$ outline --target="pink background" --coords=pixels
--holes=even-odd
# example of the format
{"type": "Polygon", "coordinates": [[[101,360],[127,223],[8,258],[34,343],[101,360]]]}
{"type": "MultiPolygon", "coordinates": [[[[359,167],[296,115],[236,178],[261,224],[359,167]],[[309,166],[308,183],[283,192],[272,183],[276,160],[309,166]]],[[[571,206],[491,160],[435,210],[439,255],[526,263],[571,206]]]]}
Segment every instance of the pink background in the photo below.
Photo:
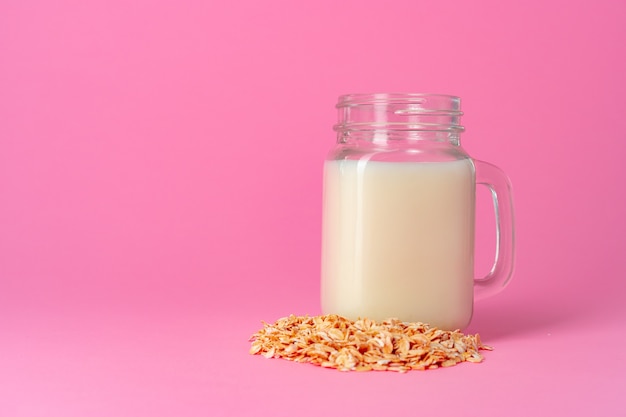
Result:
{"type": "MultiPolygon", "coordinates": [[[[0,416],[78,416],[399,415],[479,416],[578,415],[625,415],[626,267],[624,256],[626,229],[626,4],[622,1],[329,1],[240,1],[4,0],[0,5],[0,416]],[[495,347],[482,364],[401,375],[386,373],[343,373],[248,355],[248,338],[261,324],[289,314],[318,314],[322,160],[334,142],[335,100],[340,93],[384,91],[440,92],[463,97],[464,146],[474,157],[495,163],[509,174],[514,186],[517,221],[517,270],[511,285],[497,297],[478,303],[470,330],[495,347]]],[[[477,244],[478,272],[488,269],[493,243],[486,192],[481,194],[477,244]]]]}

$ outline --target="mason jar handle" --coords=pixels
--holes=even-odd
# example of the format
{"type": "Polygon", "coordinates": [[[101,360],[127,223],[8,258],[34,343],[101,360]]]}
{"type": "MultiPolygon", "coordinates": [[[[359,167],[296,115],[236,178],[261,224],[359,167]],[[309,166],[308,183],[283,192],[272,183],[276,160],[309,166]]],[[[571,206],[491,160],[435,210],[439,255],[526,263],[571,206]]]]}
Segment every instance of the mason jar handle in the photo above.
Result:
{"type": "Polygon", "coordinates": [[[484,161],[474,160],[476,172],[476,183],[487,186],[492,194],[496,223],[496,250],[494,263],[489,273],[484,277],[474,281],[474,289],[475,299],[481,299],[494,295],[502,290],[510,281],[514,267],[515,236],[514,225],[514,218],[511,187],[510,181],[504,172],[497,167],[484,161]]]}

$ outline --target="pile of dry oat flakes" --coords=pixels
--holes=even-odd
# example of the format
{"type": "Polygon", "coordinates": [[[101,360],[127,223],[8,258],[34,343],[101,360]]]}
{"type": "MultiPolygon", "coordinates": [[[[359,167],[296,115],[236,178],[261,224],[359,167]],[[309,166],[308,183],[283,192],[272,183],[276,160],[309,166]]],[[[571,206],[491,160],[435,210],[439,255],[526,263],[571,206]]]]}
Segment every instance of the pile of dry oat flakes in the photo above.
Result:
{"type": "Polygon", "coordinates": [[[491,347],[482,344],[479,335],[465,335],[457,331],[446,331],[421,323],[404,323],[394,319],[377,322],[368,319],[350,320],[337,315],[309,316],[291,316],[280,319],[273,324],[264,323],[264,328],[251,337],[252,346],[250,350],[250,354],[260,354],[268,358],[276,357],[345,371],[352,370],[360,371],[383,370],[402,372],[452,366],[464,361],[473,362],[480,362],[484,359],[478,350],[492,350],[491,347]]]}

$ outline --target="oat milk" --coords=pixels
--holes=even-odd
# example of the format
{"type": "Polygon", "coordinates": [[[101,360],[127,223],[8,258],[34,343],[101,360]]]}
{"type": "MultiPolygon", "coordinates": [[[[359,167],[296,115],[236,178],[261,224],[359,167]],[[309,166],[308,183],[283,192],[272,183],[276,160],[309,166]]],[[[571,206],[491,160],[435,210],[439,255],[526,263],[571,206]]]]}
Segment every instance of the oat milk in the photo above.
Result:
{"type": "Polygon", "coordinates": [[[468,159],[446,162],[380,162],[364,159],[358,160],[327,161],[325,165],[324,184],[322,271],[322,309],[325,314],[338,314],[351,318],[366,317],[377,320],[396,317],[404,321],[419,321],[451,330],[465,327],[471,319],[473,300],[474,213],[475,187],[473,163],[468,159]]]}

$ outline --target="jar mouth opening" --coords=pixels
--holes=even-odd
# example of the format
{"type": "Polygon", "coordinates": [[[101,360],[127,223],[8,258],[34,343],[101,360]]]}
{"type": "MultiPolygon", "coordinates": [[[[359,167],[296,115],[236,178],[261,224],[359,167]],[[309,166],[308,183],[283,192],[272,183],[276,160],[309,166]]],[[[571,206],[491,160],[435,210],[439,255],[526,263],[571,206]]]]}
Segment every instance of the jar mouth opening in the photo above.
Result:
{"type": "Polygon", "coordinates": [[[339,96],[338,102],[336,106],[338,108],[368,105],[401,103],[423,105],[428,107],[432,112],[438,106],[440,111],[457,111],[460,107],[460,97],[452,95],[435,93],[352,93],[339,96]]]}
{"type": "Polygon", "coordinates": [[[338,123],[333,126],[333,130],[340,132],[356,131],[367,132],[382,132],[387,130],[391,131],[406,132],[451,132],[462,133],[466,129],[462,126],[456,125],[446,125],[434,123],[411,124],[403,123],[338,123]]]}
{"type": "Polygon", "coordinates": [[[460,97],[444,94],[420,93],[359,93],[357,94],[346,94],[339,97],[336,107],[340,113],[338,123],[333,127],[338,131],[357,131],[386,130],[462,132],[464,128],[459,124],[462,114],[460,97]]]}

